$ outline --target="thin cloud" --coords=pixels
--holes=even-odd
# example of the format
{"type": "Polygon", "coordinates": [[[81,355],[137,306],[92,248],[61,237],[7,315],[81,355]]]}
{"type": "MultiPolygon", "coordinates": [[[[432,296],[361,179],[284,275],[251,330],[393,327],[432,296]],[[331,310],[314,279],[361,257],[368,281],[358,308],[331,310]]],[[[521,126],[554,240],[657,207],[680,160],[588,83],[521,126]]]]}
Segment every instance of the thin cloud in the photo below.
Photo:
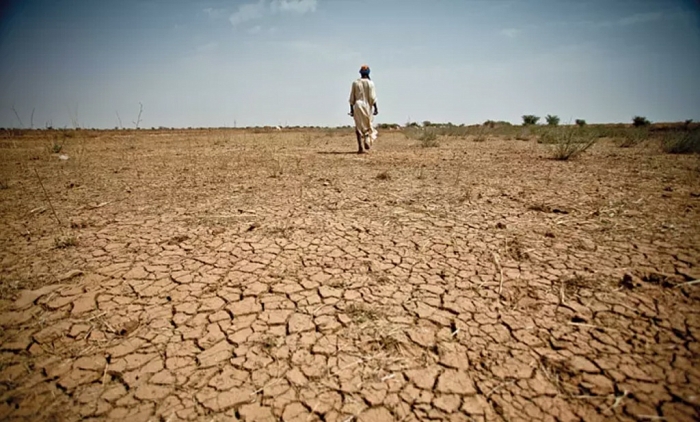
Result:
{"type": "Polygon", "coordinates": [[[262,31],[262,27],[260,25],[256,25],[248,30],[248,33],[251,34],[257,34],[261,32],[262,31]]]}
{"type": "Polygon", "coordinates": [[[216,19],[224,16],[226,12],[224,9],[210,8],[206,8],[202,11],[211,19],[216,19]]]}
{"type": "Polygon", "coordinates": [[[215,51],[218,47],[218,42],[211,42],[206,44],[197,47],[197,51],[200,53],[207,53],[215,51]]]}
{"type": "Polygon", "coordinates": [[[238,10],[228,18],[233,26],[237,26],[243,23],[255,20],[260,19],[269,14],[293,13],[299,15],[315,12],[318,4],[318,0],[260,0],[254,3],[249,3],[239,6],[238,10]]]}
{"type": "Polygon", "coordinates": [[[578,24],[597,28],[604,28],[625,27],[642,24],[646,24],[666,19],[671,19],[675,16],[661,12],[650,12],[648,13],[638,13],[626,16],[613,21],[609,20],[605,21],[586,21],[578,22],[578,24]]]}
{"type": "Polygon", "coordinates": [[[310,12],[315,12],[317,5],[317,0],[274,0],[271,4],[271,10],[274,12],[291,12],[300,14],[304,14],[310,12]]]}
{"type": "Polygon", "coordinates": [[[501,34],[505,36],[510,38],[514,38],[519,35],[521,31],[517,29],[513,28],[508,28],[501,30],[501,34]]]}
{"type": "Polygon", "coordinates": [[[256,3],[250,3],[239,6],[238,10],[229,17],[229,20],[233,26],[237,26],[242,23],[253,20],[261,18],[264,16],[266,9],[266,4],[265,0],[260,0],[256,3]]]}
{"type": "Polygon", "coordinates": [[[618,21],[618,25],[625,26],[633,25],[652,22],[657,21],[663,18],[664,14],[660,12],[654,12],[652,13],[639,13],[628,16],[623,18],[618,21]]]}

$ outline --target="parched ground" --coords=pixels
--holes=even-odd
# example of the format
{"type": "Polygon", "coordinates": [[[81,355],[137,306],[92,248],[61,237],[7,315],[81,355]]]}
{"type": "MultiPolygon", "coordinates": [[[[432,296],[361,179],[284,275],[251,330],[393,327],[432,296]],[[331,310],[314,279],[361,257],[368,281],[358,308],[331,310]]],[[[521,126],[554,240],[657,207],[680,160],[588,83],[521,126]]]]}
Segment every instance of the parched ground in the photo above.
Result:
{"type": "Polygon", "coordinates": [[[372,153],[358,157],[353,136],[325,131],[257,134],[232,131],[131,132],[103,132],[92,138],[73,137],[62,140],[66,161],[49,152],[51,141],[35,136],[1,140],[0,207],[0,419],[43,421],[108,420],[135,421],[383,421],[648,420],[691,421],[700,419],[700,284],[693,284],[700,274],[700,158],[662,154],[652,145],[624,149],[603,141],[574,162],[549,161],[546,148],[533,141],[441,139],[438,148],[423,148],[396,132],[383,134],[372,153]]]}

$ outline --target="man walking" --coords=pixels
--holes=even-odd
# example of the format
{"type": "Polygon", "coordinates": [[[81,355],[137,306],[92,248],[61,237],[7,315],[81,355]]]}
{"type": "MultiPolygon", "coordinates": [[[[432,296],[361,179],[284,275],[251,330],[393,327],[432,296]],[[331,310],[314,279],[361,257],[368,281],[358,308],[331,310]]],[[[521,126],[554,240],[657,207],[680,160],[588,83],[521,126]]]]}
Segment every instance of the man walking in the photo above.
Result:
{"type": "Polygon", "coordinates": [[[370,149],[377,137],[377,132],[373,126],[373,116],[378,115],[377,101],[374,83],[370,80],[370,70],[367,65],[363,65],[360,70],[361,77],[353,82],[350,95],[350,115],[354,117],[355,125],[355,129],[358,145],[358,153],[362,153],[370,149]]]}

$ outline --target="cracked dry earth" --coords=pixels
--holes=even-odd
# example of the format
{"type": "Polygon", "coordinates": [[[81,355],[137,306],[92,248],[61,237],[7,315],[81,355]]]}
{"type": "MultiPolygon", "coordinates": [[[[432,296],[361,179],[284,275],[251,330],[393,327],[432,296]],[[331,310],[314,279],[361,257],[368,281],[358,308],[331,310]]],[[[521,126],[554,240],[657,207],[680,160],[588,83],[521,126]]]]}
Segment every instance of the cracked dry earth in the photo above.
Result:
{"type": "Polygon", "coordinates": [[[698,269],[700,246],[700,163],[697,156],[665,156],[650,146],[624,150],[604,141],[574,162],[553,162],[538,143],[499,139],[481,143],[443,138],[439,147],[423,149],[396,133],[384,133],[370,155],[355,156],[353,135],[318,132],[261,134],[218,131],[102,132],[97,137],[65,139],[66,162],[47,152],[47,140],[33,137],[2,141],[1,224],[2,298],[0,302],[0,419],[48,421],[102,420],[139,421],[336,421],[445,420],[452,421],[697,420],[700,416],[700,333],[698,269]],[[58,226],[34,170],[41,179],[62,226],[58,226]]]}

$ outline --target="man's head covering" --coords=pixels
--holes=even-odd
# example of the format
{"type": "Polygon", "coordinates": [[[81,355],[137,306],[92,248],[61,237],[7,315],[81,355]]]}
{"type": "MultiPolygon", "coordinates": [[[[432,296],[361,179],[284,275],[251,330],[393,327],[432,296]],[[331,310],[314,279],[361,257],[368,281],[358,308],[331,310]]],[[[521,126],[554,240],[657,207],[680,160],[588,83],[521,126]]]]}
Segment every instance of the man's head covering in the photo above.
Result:
{"type": "Polygon", "coordinates": [[[360,74],[363,76],[369,76],[370,72],[370,69],[368,65],[362,65],[360,69],[360,74]]]}

